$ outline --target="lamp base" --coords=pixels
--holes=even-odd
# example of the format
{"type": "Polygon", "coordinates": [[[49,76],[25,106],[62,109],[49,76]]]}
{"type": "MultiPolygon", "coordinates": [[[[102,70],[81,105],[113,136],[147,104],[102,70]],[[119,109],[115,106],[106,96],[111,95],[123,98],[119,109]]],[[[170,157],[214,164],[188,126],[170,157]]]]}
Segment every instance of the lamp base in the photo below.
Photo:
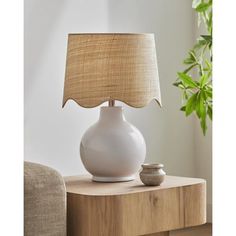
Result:
{"type": "Polygon", "coordinates": [[[122,107],[101,107],[100,117],[99,120],[86,131],[82,138],[80,146],[80,151],[81,159],[87,171],[93,176],[93,180],[99,182],[122,182],[134,180],[137,173],[140,169],[145,159],[146,151],[146,145],[143,137],[137,128],[125,120],[122,107]]]}
{"type": "Polygon", "coordinates": [[[93,176],[92,179],[93,181],[98,182],[126,182],[131,181],[135,179],[135,175],[131,175],[133,176],[121,177],[101,177],[93,176]]]}

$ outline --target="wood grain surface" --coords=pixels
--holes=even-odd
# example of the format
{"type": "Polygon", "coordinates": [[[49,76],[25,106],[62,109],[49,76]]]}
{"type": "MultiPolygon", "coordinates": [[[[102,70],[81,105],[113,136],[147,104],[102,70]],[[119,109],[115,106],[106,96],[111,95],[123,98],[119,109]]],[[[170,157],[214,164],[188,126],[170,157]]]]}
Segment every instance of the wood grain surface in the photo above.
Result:
{"type": "Polygon", "coordinates": [[[144,236],[169,236],[169,232],[161,232],[157,233],[151,234],[141,235],[144,236]]]}
{"type": "Polygon", "coordinates": [[[159,187],[150,187],[144,186],[138,178],[134,181],[117,183],[100,183],[92,182],[90,176],[75,176],[65,178],[67,193],[67,227],[69,236],[125,236],[146,235],[161,232],[166,232],[158,235],[169,235],[166,231],[204,224],[206,221],[206,185],[205,180],[199,179],[167,176],[163,184],[159,187]]]}

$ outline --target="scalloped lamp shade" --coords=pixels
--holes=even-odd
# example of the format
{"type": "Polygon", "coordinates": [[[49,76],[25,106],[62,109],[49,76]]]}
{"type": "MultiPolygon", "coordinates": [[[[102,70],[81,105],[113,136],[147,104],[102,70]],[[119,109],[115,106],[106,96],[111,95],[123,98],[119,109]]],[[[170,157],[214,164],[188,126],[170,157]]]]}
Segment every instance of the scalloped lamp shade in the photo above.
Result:
{"type": "Polygon", "coordinates": [[[154,34],[118,34],[114,33],[108,34],[94,34],[69,34],[68,39],[68,44],[65,79],[63,103],[63,107],[70,98],[81,106],[88,108],[95,107],[106,101],[113,100],[119,100],[133,107],[145,107],[153,98],[161,105],[161,98],[158,73],[154,34]]]}

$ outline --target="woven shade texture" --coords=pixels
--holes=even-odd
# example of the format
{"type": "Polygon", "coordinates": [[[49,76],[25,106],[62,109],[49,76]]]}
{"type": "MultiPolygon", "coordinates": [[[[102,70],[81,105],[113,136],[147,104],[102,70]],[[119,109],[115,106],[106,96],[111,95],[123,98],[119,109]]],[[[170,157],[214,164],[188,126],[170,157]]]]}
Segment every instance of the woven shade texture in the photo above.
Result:
{"type": "Polygon", "coordinates": [[[161,98],[158,73],[154,34],[123,34],[111,33],[109,34],[69,34],[68,41],[65,79],[64,88],[63,107],[70,98],[81,106],[88,108],[95,107],[106,101],[113,100],[119,100],[133,107],[144,107],[154,98],[161,107],[161,98]]]}

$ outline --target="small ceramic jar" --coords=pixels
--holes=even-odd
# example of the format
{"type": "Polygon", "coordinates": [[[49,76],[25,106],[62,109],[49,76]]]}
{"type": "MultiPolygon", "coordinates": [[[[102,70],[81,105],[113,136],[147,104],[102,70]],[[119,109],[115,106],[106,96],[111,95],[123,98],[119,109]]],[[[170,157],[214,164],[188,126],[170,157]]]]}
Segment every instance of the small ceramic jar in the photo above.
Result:
{"type": "Polygon", "coordinates": [[[166,174],[163,170],[164,165],[162,164],[143,164],[142,167],[143,168],[141,172],[140,173],[140,178],[142,182],[146,185],[151,186],[159,186],[164,180],[166,174]]]}

